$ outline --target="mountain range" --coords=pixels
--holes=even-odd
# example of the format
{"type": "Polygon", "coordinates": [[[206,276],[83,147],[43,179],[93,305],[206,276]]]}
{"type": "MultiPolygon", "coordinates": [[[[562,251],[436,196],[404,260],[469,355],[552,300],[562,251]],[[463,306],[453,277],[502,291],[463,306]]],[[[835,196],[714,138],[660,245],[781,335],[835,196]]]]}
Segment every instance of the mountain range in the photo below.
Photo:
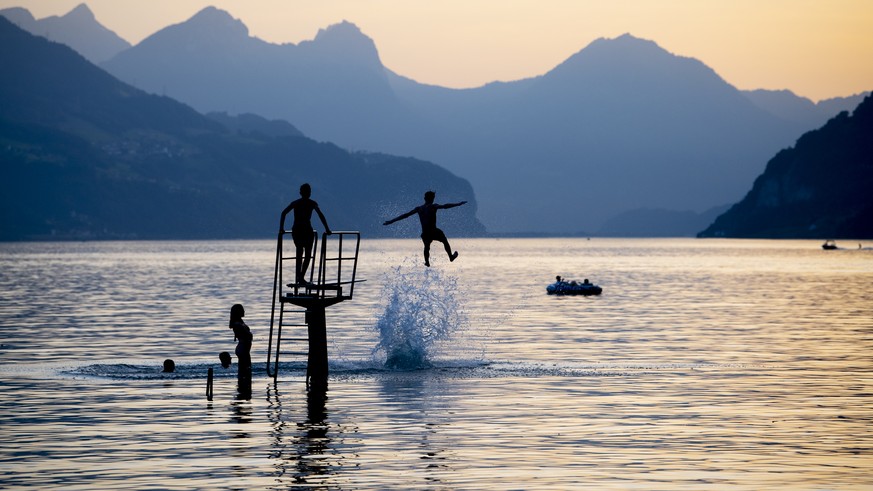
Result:
{"type": "Polygon", "coordinates": [[[0,10],[0,15],[5,17],[26,31],[69,46],[93,63],[100,63],[131,47],[131,44],[98,22],[93,13],[85,4],[81,4],[63,16],[52,16],[37,20],[28,10],[18,7],[0,10]]]}
{"type": "Polygon", "coordinates": [[[750,96],[733,87],[700,61],[671,54],[653,42],[627,35],[595,41],[546,74],[528,79],[460,90],[424,85],[392,72],[382,64],[374,42],[351,23],[343,22],[319,31],[313,40],[294,44],[270,44],[250,35],[244,24],[224,11],[210,6],[183,23],[167,27],[101,65],[112,74],[147,91],[174,97],[201,111],[249,112],[291,122],[308,136],[348,148],[414,156],[434,162],[470,180],[480,200],[480,217],[493,232],[525,231],[567,233],[597,230],[610,218],[630,210],[644,208],[700,212],[740,199],[772,155],[824,119],[811,122],[809,114],[787,119],[774,94],[760,93],[750,96]]]}
{"type": "Polygon", "coordinates": [[[793,147],[784,149],[769,161],[764,172],[757,178],[748,194],[701,233],[700,237],[789,238],[840,238],[873,239],[873,96],[868,96],[852,113],[842,112],[822,127],[801,136],[793,147]]]}
{"type": "Polygon", "coordinates": [[[429,162],[379,153],[349,152],[329,143],[320,143],[303,136],[290,124],[253,115],[202,114],[168,97],[149,94],[120,81],[64,45],[35,36],[0,17],[0,63],[5,69],[0,81],[0,164],[5,178],[0,183],[0,240],[55,239],[166,239],[274,237],[282,208],[297,196],[298,185],[308,181],[334,230],[359,230],[368,235],[398,234],[409,237],[417,225],[408,220],[397,227],[385,228],[380,222],[420,204],[424,190],[438,189],[438,200],[470,202],[444,217],[446,228],[455,234],[481,235],[485,228],[475,219],[476,200],[470,183],[429,162]]]}
{"type": "Polygon", "coordinates": [[[118,77],[151,93],[174,97],[215,118],[223,114],[227,123],[258,114],[321,141],[330,141],[348,149],[409,155],[430,160],[472,181],[480,202],[479,216],[493,232],[580,233],[606,235],[651,235],[654,230],[692,236],[715,211],[742,197],[769,158],[804,132],[819,126],[837,112],[855,107],[864,95],[814,102],[785,91],[738,91],[700,61],[668,53],[653,42],[627,35],[593,42],[544,75],[511,82],[496,82],[478,88],[459,90],[421,84],[397,74],[382,65],[374,42],[347,21],[320,30],[313,40],[294,44],[271,44],[250,35],[245,25],[225,11],[209,7],[182,23],[161,30],[100,65],[118,77]]]}

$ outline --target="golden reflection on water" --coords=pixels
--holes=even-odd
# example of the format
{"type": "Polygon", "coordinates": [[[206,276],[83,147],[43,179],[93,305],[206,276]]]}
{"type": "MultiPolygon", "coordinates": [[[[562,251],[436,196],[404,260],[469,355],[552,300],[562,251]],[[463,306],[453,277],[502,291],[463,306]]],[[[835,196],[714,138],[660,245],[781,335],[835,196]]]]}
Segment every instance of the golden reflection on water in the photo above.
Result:
{"type": "Polygon", "coordinates": [[[407,372],[375,371],[367,360],[377,341],[371,328],[379,307],[381,274],[401,259],[421,253],[417,241],[370,241],[365,249],[361,275],[369,280],[352,301],[328,315],[333,360],[352,369],[336,369],[325,397],[305,392],[300,371],[284,372],[277,387],[257,373],[252,399],[238,398],[233,377],[216,378],[214,401],[205,400],[203,376],[119,378],[81,374],[75,368],[93,364],[155,366],[171,355],[182,372],[217,362],[216,353],[233,346],[226,324],[227,307],[239,301],[246,304],[257,342],[266,338],[273,244],[263,242],[0,245],[0,362],[0,412],[0,474],[5,486],[19,488],[110,489],[631,489],[873,489],[873,397],[870,354],[873,347],[873,254],[869,251],[822,251],[811,241],[586,240],[455,240],[462,260],[433,266],[455,275],[465,292],[470,322],[440,354],[444,363],[433,369],[407,372]],[[587,277],[605,288],[596,298],[551,298],[543,290],[556,274],[579,279],[587,277]]]}

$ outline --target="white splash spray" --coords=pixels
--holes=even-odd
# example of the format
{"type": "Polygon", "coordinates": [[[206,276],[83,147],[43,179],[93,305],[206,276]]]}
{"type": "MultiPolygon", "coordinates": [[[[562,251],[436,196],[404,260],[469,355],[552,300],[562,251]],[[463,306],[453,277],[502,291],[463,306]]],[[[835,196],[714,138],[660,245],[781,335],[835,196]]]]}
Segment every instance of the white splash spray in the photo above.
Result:
{"type": "Polygon", "coordinates": [[[447,275],[434,268],[423,268],[421,263],[409,266],[398,266],[389,273],[383,293],[384,312],[378,317],[375,327],[379,332],[380,340],[374,351],[374,356],[383,359],[385,368],[406,369],[428,368],[443,343],[449,341],[454,333],[467,327],[468,321],[461,302],[456,278],[447,275]]]}

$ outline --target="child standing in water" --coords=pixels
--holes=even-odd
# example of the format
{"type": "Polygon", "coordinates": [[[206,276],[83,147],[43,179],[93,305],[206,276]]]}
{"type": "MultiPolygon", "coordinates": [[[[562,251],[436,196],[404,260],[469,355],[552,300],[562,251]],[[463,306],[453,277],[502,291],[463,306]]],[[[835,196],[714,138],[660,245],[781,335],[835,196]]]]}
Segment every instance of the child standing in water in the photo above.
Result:
{"type": "Polygon", "coordinates": [[[231,307],[230,315],[229,328],[233,330],[234,334],[234,338],[238,343],[235,350],[238,362],[238,371],[240,379],[251,377],[251,352],[253,337],[250,329],[242,319],[245,314],[244,307],[240,304],[236,304],[231,307]]]}

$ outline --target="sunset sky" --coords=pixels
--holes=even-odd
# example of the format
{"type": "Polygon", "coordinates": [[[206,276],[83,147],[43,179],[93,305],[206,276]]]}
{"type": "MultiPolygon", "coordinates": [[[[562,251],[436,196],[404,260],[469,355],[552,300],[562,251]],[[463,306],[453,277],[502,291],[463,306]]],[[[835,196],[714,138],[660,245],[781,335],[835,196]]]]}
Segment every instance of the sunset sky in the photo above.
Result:
{"type": "MultiPolygon", "coordinates": [[[[873,0],[319,0],[90,0],[86,2],[101,23],[134,44],[163,27],[184,21],[209,4],[224,9],[247,25],[252,35],[274,43],[298,42],[313,38],[319,29],[348,19],[374,40],[385,66],[420,82],[458,88],[478,86],[496,80],[513,80],[543,74],[595,39],[629,34],[654,41],[674,54],[698,58],[739,89],[787,89],[814,100],[873,90],[873,0]]],[[[82,0],[0,0],[0,8],[18,6],[27,8],[37,18],[68,13],[82,0]]]]}

